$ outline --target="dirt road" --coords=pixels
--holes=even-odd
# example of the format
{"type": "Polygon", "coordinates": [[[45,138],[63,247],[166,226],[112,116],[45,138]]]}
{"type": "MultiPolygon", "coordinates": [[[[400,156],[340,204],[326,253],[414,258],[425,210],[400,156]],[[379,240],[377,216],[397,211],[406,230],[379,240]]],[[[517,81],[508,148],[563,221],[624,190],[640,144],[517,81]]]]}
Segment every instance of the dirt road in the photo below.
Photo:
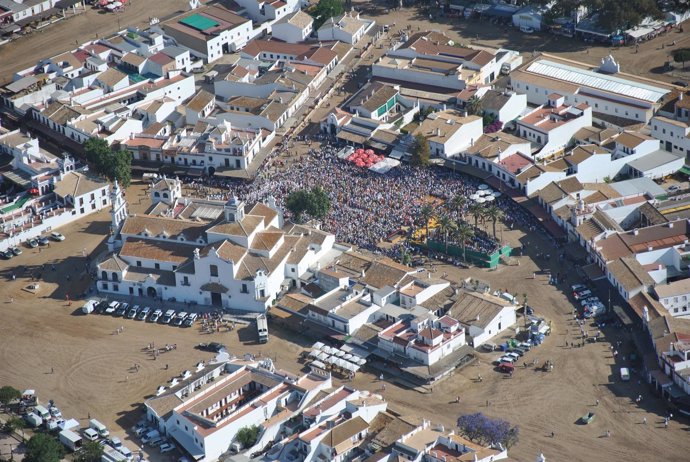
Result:
{"type": "Polygon", "coordinates": [[[132,0],[124,12],[118,13],[112,13],[94,9],[88,7],[86,12],[55,24],[10,43],[0,47],[0,82],[11,80],[12,74],[36,64],[42,58],[53,56],[73,48],[86,41],[110,35],[121,29],[131,26],[143,28],[148,27],[148,21],[150,17],[157,17],[161,19],[174,13],[188,9],[188,0],[132,0]]]}

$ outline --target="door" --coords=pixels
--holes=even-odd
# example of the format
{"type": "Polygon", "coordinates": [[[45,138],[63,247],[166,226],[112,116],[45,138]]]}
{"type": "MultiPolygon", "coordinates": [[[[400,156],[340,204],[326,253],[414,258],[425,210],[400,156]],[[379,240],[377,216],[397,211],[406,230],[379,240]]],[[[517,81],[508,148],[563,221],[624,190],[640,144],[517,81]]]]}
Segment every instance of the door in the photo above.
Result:
{"type": "Polygon", "coordinates": [[[672,142],[668,141],[666,141],[666,147],[665,149],[670,152],[672,152],[672,142]]]}
{"type": "Polygon", "coordinates": [[[143,288],[139,287],[141,288],[138,288],[138,294],[139,296],[143,296],[143,288]]]}
{"type": "Polygon", "coordinates": [[[211,304],[214,306],[222,306],[222,297],[220,293],[211,292],[211,304]]]}
{"type": "Polygon", "coordinates": [[[147,290],[147,296],[154,298],[156,297],[157,293],[155,287],[148,287],[147,290]]]}

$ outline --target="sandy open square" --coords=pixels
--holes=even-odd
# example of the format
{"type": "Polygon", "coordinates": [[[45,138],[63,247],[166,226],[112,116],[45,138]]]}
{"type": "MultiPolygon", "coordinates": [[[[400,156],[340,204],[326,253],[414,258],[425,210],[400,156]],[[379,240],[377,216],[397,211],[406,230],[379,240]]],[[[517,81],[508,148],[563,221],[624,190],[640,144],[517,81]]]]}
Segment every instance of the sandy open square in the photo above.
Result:
{"type": "MultiPolygon", "coordinates": [[[[77,300],[68,307],[64,294],[84,292],[88,279],[80,280],[85,259],[81,253],[98,254],[109,224],[109,213],[100,213],[83,222],[60,230],[68,238],[41,251],[25,249],[21,256],[0,263],[1,298],[0,306],[0,384],[10,384],[18,388],[35,388],[43,402],[53,398],[66,416],[77,418],[85,425],[89,415],[105,423],[133,449],[141,444],[125,432],[141,417],[142,401],[175,375],[212,355],[194,349],[194,345],[205,340],[225,343],[232,354],[251,353],[273,357],[279,367],[298,374],[305,366],[297,361],[299,354],[310,346],[311,341],[271,326],[271,341],[266,345],[257,345],[253,325],[227,333],[201,334],[197,327],[185,329],[99,315],[76,315],[81,305],[77,300]],[[178,348],[155,359],[144,349],[150,341],[159,346],[176,343],[178,348]],[[41,292],[35,296],[23,290],[34,272],[42,272],[41,292]],[[122,334],[115,333],[119,326],[125,326],[122,334]],[[12,270],[19,276],[11,282],[12,270]],[[23,267],[30,268],[24,277],[23,267]]],[[[573,341],[572,303],[542,276],[531,277],[537,266],[528,256],[520,258],[521,266],[503,267],[496,271],[466,270],[440,265],[436,269],[456,281],[461,277],[479,278],[511,292],[526,293],[539,314],[552,320],[554,332],[544,344],[526,354],[525,361],[552,359],[556,369],[549,374],[519,365],[512,379],[504,378],[489,364],[498,354],[481,353],[481,365],[468,367],[424,393],[390,382],[384,392],[377,373],[360,373],[351,386],[382,392],[397,411],[451,426],[459,414],[480,411],[521,426],[520,443],[509,452],[516,460],[532,460],[540,450],[553,460],[596,460],[653,460],[661,453],[665,461],[683,461],[690,448],[686,422],[673,421],[667,431],[660,423],[664,405],[635,380],[625,383],[619,381],[608,343],[590,344],[582,348],[565,348],[565,341],[573,341]],[[577,425],[576,420],[590,409],[598,413],[594,422],[588,426],[577,425]],[[640,392],[645,398],[639,407],[633,400],[640,392]],[[481,384],[475,380],[478,374],[484,376],[481,384]],[[601,438],[610,429],[612,438],[601,438]]],[[[513,244],[528,243],[530,253],[546,249],[545,242],[516,230],[506,230],[503,237],[513,244]]],[[[141,185],[136,185],[127,192],[134,212],[147,206],[141,185]]],[[[610,329],[605,329],[606,338],[616,340],[622,336],[610,329]]],[[[153,307],[161,306],[150,300],[131,301],[153,307]]],[[[555,263],[539,260],[541,268],[555,263]]],[[[162,460],[155,453],[151,460],[162,460]]]]}

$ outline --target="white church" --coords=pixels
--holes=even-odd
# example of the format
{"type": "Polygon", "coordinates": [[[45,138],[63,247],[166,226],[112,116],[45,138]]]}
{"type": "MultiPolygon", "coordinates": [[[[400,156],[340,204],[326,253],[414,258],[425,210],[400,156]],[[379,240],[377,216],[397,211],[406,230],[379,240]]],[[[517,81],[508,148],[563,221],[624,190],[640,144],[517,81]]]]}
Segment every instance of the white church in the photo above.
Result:
{"type": "Polygon", "coordinates": [[[265,203],[256,203],[248,211],[244,202],[233,196],[228,202],[184,197],[180,180],[162,177],[151,186],[151,206],[145,215],[129,215],[119,184],[115,184],[111,192],[112,231],[108,243],[111,252],[98,265],[97,290],[102,293],[151,298],[216,306],[220,308],[264,313],[282,291],[300,286],[300,278],[336,257],[340,251],[334,248],[335,236],[311,227],[283,223],[283,216],[272,197],[265,203]]]}

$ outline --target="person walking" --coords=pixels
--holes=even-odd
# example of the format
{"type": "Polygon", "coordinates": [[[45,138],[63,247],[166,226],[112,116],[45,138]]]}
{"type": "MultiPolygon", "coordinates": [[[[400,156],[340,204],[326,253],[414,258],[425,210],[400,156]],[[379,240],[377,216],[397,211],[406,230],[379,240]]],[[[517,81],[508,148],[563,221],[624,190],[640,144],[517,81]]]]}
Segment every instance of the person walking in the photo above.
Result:
{"type": "Polygon", "coordinates": [[[647,424],[647,419],[648,418],[644,417],[642,422],[644,426],[645,425],[647,424]]]}

